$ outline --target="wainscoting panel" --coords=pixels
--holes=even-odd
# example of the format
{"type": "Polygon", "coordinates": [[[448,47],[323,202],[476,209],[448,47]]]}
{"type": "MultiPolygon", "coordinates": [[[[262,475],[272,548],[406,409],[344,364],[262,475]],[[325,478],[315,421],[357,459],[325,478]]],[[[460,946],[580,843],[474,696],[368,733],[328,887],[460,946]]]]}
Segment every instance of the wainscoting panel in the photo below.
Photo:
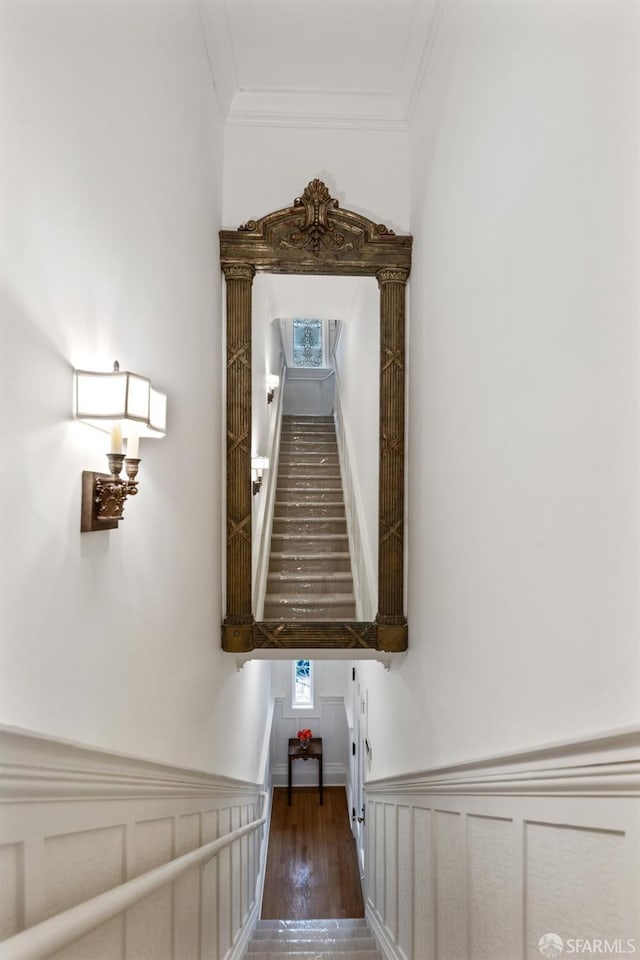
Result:
{"type": "Polygon", "coordinates": [[[578,953],[577,941],[587,941],[586,952],[610,956],[640,953],[637,904],[640,900],[639,856],[640,852],[640,732],[633,730],[598,738],[367,784],[366,912],[384,954],[391,960],[540,960],[539,940],[551,933],[562,939],[568,953],[578,953]]]}
{"type": "Polygon", "coordinates": [[[496,960],[513,960],[511,951],[515,936],[512,905],[514,885],[514,866],[513,859],[514,829],[512,820],[471,815],[467,819],[467,830],[469,905],[469,960],[486,960],[486,943],[492,943],[492,957],[496,960]]]}
{"type": "Polygon", "coordinates": [[[464,841],[463,832],[465,828],[464,818],[458,813],[436,810],[435,815],[435,854],[437,955],[440,960],[456,960],[467,955],[465,925],[459,923],[459,918],[466,913],[464,873],[464,841]]]}
{"type": "MultiPolygon", "coordinates": [[[[257,785],[86,748],[0,727],[0,939],[7,939],[27,928],[124,883],[257,819],[262,811],[257,785]]],[[[251,924],[259,909],[258,875],[263,855],[263,829],[235,841],[204,866],[198,866],[55,954],[55,960],[233,960],[242,953],[251,924]]]]}
{"type": "Polygon", "coordinates": [[[0,940],[4,939],[21,929],[21,909],[22,905],[21,886],[23,845],[19,843],[10,843],[0,847],[0,888],[4,892],[0,900],[0,940]]]}
{"type": "Polygon", "coordinates": [[[527,956],[535,956],[541,928],[545,933],[566,930],[568,916],[572,919],[574,935],[588,939],[602,938],[612,942],[621,937],[625,940],[633,934],[628,925],[630,918],[624,916],[625,894],[625,834],[617,831],[592,830],[550,823],[525,823],[525,854],[527,866],[526,909],[527,941],[527,956]]]}
{"type": "Polygon", "coordinates": [[[432,866],[434,859],[432,841],[431,811],[415,806],[412,810],[412,870],[407,870],[407,883],[412,887],[409,901],[413,931],[413,949],[408,952],[409,957],[421,957],[425,960],[435,960],[435,893],[436,887],[432,866]]]}

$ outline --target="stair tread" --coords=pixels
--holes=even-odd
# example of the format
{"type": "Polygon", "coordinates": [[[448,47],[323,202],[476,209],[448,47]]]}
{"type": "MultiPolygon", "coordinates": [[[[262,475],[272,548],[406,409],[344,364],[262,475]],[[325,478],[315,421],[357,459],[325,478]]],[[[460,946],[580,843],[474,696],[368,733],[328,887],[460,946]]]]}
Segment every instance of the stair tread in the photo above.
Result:
{"type": "Polygon", "coordinates": [[[270,929],[274,927],[281,929],[342,929],[356,927],[369,928],[367,920],[363,916],[359,917],[336,918],[334,917],[306,919],[259,919],[256,923],[256,929],[270,929]]]}
{"type": "Polygon", "coordinates": [[[268,579],[279,582],[313,581],[330,582],[352,580],[352,574],[348,571],[307,572],[299,571],[285,572],[275,571],[268,573],[268,579]]]}
{"type": "Polygon", "coordinates": [[[318,507],[341,507],[345,505],[343,499],[331,501],[302,501],[299,503],[288,501],[280,501],[276,499],[274,503],[276,508],[279,506],[289,508],[293,506],[318,507]]]}
{"type": "Polygon", "coordinates": [[[326,952],[317,948],[309,950],[280,950],[276,953],[262,950],[258,952],[246,954],[254,960],[288,960],[299,957],[303,960],[344,960],[346,954],[354,960],[380,960],[381,954],[376,950],[331,950],[326,952]]]}
{"type": "Polygon", "coordinates": [[[288,524],[299,523],[321,524],[334,523],[344,524],[346,521],[344,516],[337,516],[327,515],[319,517],[299,515],[292,516],[288,515],[274,518],[280,522],[288,524]]]}
{"type": "Polygon", "coordinates": [[[337,539],[338,540],[347,540],[348,538],[347,534],[337,533],[316,533],[312,535],[305,534],[275,533],[272,535],[272,539],[302,540],[310,540],[310,539],[322,541],[337,539]]]}
{"type": "Polygon", "coordinates": [[[276,937],[267,938],[261,937],[253,940],[249,947],[250,954],[256,950],[265,951],[274,951],[281,950],[284,942],[292,948],[299,950],[317,950],[319,941],[324,949],[343,950],[376,950],[376,942],[371,935],[358,937],[345,937],[333,936],[320,932],[315,937],[302,935],[303,931],[290,931],[285,935],[281,933],[276,937]]]}
{"type": "Polygon", "coordinates": [[[344,559],[345,555],[344,551],[309,552],[291,551],[271,552],[271,558],[276,560],[305,561],[313,561],[320,560],[324,561],[334,559],[344,559]]]}
{"type": "Polygon", "coordinates": [[[267,594],[265,600],[265,606],[270,605],[275,605],[280,606],[290,604],[299,604],[307,606],[324,605],[328,606],[342,604],[355,603],[353,592],[348,593],[328,592],[315,594],[311,593],[267,594]]]}

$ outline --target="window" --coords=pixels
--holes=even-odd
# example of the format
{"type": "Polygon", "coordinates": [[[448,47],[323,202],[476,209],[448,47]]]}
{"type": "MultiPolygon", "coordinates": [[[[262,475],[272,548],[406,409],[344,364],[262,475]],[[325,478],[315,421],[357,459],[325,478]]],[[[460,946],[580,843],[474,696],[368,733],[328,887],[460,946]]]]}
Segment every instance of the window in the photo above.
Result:
{"type": "Polygon", "coordinates": [[[323,359],[323,350],[322,321],[318,319],[293,319],[293,367],[321,367],[323,359]]]}
{"type": "Polygon", "coordinates": [[[312,661],[305,659],[293,661],[292,707],[299,709],[313,709],[313,680],[312,661]]]}

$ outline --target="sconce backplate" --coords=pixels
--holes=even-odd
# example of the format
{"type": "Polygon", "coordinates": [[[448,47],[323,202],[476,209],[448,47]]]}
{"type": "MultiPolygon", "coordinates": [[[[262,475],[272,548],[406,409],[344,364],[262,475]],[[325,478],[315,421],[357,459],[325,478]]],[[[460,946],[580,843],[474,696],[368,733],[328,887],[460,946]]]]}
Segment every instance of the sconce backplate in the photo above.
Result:
{"type": "Polygon", "coordinates": [[[99,479],[105,483],[113,481],[113,475],[91,471],[82,471],[82,497],[81,532],[92,532],[100,530],[118,529],[118,518],[98,519],[98,513],[100,506],[96,496],[96,481],[99,479]]]}

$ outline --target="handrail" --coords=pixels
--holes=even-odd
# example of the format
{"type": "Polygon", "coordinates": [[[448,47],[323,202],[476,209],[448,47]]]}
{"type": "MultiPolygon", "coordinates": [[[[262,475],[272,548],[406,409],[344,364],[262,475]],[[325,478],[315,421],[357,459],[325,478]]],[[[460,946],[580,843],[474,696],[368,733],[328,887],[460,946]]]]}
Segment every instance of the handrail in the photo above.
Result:
{"type": "Polygon", "coordinates": [[[267,794],[261,791],[262,811],[260,818],[231,832],[223,837],[197,848],[116,887],[96,896],[33,926],[0,943],[0,960],[45,960],[95,928],[125,911],[163,886],[175,880],[192,867],[205,863],[235,841],[261,827],[266,821],[267,794]]]}

